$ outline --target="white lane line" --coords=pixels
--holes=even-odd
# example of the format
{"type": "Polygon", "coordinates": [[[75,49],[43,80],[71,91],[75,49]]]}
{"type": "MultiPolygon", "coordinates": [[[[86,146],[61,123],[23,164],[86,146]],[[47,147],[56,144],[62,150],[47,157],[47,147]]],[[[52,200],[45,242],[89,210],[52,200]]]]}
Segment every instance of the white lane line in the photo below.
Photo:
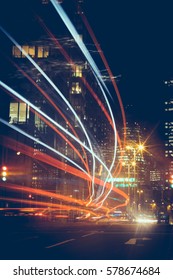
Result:
{"type": "Polygon", "coordinates": [[[87,234],[86,234],[82,236],[82,238],[93,235],[99,232],[92,232],[87,234]]]}
{"type": "Polygon", "coordinates": [[[66,240],[52,245],[46,247],[44,247],[48,249],[54,247],[62,245],[66,243],[68,243],[73,241],[76,239],[68,239],[70,240],[66,240]]]}
{"type": "MultiPolygon", "coordinates": [[[[130,239],[126,242],[123,244],[132,245],[136,245],[137,243],[137,241],[142,241],[140,240],[144,241],[148,241],[153,239],[144,237],[142,238],[132,238],[130,239]]],[[[143,242],[142,244],[138,244],[138,246],[144,246],[143,242]]]]}

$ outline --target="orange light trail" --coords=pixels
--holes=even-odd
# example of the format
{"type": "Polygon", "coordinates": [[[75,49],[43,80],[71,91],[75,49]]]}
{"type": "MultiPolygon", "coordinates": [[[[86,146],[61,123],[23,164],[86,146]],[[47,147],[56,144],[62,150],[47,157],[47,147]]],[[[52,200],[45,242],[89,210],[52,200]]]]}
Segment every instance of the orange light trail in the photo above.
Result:
{"type": "Polygon", "coordinates": [[[58,200],[66,201],[66,202],[78,204],[82,206],[85,206],[85,202],[82,200],[77,199],[63,195],[59,194],[44,190],[40,189],[33,189],[35,188],[20,185],[12,184],[7,182],[6,184],[4,183],[1,184],[2,187],[6,187],[15,191],[20,191],[35,194],[43,196],[50,198],[50,197],[54,198],[58,200]]]}
{"type": "MultiPolygon", "coordinates": [[[[64,170],[69,173],[73,175],[81,178],[87,181],[90,180],[86,174],[81,171],[50,156],[39,151],[40,152],[35,153],[34,149],[22,143],[18,142],[13,139],[6,137],[1,137],[0,139],[0,143],[1,143],[8,148],[15,150],[19,150],[19,148],[21,152],[26,155],[39,160],[59,169],[64,170]]],[[[112,191],[119,194],[120,195],[126,200],[128,199],[128,195],[126,193],[115,187],[113,187],[112,191]]],[[[94,180],[95,184],[99,185],[104,186],[105,182],[100,179],[95,177],[94,180]]],[[[110,189],[112,184],[106,183],[105,187],[108,189],[110,189]]]]}
{"type": "MultiPolygon", "coordinates": [[[[78,135],[69,121],[59,108],[53,101],[50,97],[35,81],[24,71],[14,62],[11,61],[20,72],[36,87],[39,91],[49,102],[56,110],[58,112],[68,125],[75,136],[79,139],[79,137],[78,135]]],[[[44,121],[45,122],[61,136],[73,149],[80,158],[86,168],[88,173],[89,173],[88,161],[85,162],[83,158],[82,157],[79,152],[69,140],[56,128],[47,120],[42,116],[39,114],[39,117],[43,119],[44,121]]],[[[86,159],[87,161],[87,155],[83,146],[81,146],[83,152],[86,159]]],[[[39,113],[35,112],[36,113],[38,114],[39,113]]],[[[33,110],[32,107],[31,109],[33,110]]]]}
{"type": "Polygon", "coordinates": [[[80,14],[85,25],[97,49],[99,54],[101,57],[104,64],[109,75],[115,90],[119,103],[122,115],[124,130],[125,128],[124,139],[124,145],[125,147],[126,139],[126,120],[124,108],[121,97],[119,90],[115,81],[113,77],[113,74],[106,59],[102,50],[92,29],[87,19],[82,11],[80,11],[80,14]]]}
{"type": "MultiPolygon", "coordinates": [[[[73,70],[75,71],[75,62],[74,62],[66,51],[55,36],[53,34],[46,26],[41,18],[37,16],[37,18],[42,26],[46,32],[50,37],[55,44],[59,49],[62,54],[70,65],[73,70]]],[[[114,129],[114,127],[113,122],[110,116],[102,102],[93,89],[84,77],[80,77],[80,78],[91,94],[96,101],[99,106],[106,117],[109,123],[113,129],[114,129]]],[[[117,171],[117,173],[117,177],[121,170],[121,166],[117,166],[114,171],[114,176],[117,171]],[[118,172],[117,170],[119,168],[118,172]]],[[[115,87],[117,88],[119,99],[120,97],[119,103],[122,104],[122,101],[117,86],[114,80],[111,79],[113,83],[115,83],[115,87]]],[[[118,143],[119,143],[120,147],[122,147],[120,138],[118,132],[119,131],[116,131],[118,143]]],[[[124,117],[125,120],[125,115],[123,105],[121,106],[122,110],[122,114],[124,117]]],[[[126,126],[126,121],[124,121],[125,123],[126,126]]],[[[121,151],[122,154],[122,149],[120,149],[121,151]]],[[[108,65],[108,69],[110,69],[109,67],[108,65]]]]}
{"type": "Polygon", "coordinates": [[[74,210],[89,213],[95,216],[100,216],[94,212],[93,211],[86,208],[80,208],[75,206],[69,205],[71,206],[66,205],[58,204],[50,202],[43,202],[30,200],[22,199],[7,197],[0,197],[0,200],[7,200],[13,202],[17,202],[26,204],[35,205],[37,206],[38,205],[40,206],[49,208],[54,207],[55,209],[68,210],[66,211],[74,210]]]}

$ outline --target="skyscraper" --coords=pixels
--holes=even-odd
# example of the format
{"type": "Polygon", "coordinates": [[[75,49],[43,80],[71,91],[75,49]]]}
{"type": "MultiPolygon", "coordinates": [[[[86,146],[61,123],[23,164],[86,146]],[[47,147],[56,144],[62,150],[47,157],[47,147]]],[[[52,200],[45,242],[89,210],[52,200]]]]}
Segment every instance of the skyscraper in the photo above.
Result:
{"type": "Polygon", "coordinates": [[[166,167],[166,174],[165,172],[167,186],[169,186],[171,182],[170,181],[173,174],[173,81],[171,80],[167,80],[169,81],[165,81],[165,91],[164,110],[165,114],[164,117],[164,121],[165,141],[165,149],[166,167]]]}

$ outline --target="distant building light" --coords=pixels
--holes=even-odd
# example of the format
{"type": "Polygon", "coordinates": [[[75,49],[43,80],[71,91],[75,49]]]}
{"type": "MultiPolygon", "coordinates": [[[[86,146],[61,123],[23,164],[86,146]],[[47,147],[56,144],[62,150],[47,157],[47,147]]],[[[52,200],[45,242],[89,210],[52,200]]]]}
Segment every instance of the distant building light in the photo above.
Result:
{"type": "Polygon", "coordinates": [[[113,179],[109,179],[108,182],[135,182],[135,178],[111,178],[113,179]]]}

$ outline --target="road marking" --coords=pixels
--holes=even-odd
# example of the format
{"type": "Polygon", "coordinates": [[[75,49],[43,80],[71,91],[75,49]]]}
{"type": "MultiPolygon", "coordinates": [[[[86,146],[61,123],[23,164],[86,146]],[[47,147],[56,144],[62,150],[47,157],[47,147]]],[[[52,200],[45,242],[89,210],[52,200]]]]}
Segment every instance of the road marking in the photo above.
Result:
{"type": "Polygon", "coordinates": [[[52,245],[46,247],[44,247],[48,249],[54,247],[58,246],[71,242],[75,240],[76,239],[68,239],[70,240],[66,240],[52,245]]]}
{"type": "Polygon", "coordinates": [[[99,232],[95,231],[90,233],[89,233],[82,236],[82,238],[93,235],[99,232]]]}
{"type": "MultiPolygon", "coordinates": [[[[137,241],[141,240],[144,241],[148,241],[153,239],[144,237],[142,238],[132,238],[130,239],[126,242],[123,244],[132,245],[136,245],[137,241]]],[[[140,244],[141,246],[144,244],[140,244]]]]}
{"type": "Polygon", "coordinates": [[[126,242],[125,243],[125,244],[134,245],[136,244],[137,238],[134,238],[130,239],[126,242]]]}

